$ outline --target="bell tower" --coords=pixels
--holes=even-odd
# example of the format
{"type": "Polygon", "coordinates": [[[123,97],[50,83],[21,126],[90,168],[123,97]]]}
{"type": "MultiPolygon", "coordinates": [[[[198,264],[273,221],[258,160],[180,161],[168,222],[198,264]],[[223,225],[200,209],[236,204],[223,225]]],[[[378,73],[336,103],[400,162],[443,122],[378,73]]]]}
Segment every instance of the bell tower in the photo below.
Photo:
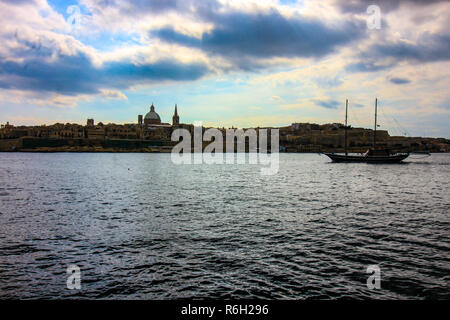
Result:
{"type": "Polygon", "coordinates": [[[174,114],[172,120],[172,124],[173,126],[178,125],[179,125],[179,117],[177,111],[177,106],[175,103],[175,109],[174,114]]]}

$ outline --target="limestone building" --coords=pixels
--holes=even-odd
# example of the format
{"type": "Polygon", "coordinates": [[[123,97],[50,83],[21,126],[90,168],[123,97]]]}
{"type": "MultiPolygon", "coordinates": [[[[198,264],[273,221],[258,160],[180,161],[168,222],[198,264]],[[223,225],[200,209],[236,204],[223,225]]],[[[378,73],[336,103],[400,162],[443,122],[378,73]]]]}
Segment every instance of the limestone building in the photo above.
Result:
{"type": "Polygon", "coordinates": [[[161,118],[156,111],[153,102],[150,107],[150,111],[143,117],[142,115],[138,115],[138,130],[137,134],[139,139],[158,140],[170,140],[174,125],[175,127],[180,125],[178,112],[177,111],[177,105],[175,105],[175,109],[174,114],[172,118],[172,124],[162,122],[161,118]]]}

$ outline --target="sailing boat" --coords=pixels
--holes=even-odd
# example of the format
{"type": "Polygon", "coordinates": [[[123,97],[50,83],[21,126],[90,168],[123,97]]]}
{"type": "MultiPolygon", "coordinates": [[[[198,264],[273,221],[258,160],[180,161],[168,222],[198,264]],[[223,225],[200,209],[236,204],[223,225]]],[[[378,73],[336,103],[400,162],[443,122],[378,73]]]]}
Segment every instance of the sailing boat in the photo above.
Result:
{"type": "Polygon", "coordinates": [[[347,120],[348,102],[348,98],[346,101],[345,131],[345,139],[344,144],[345,154],[325,153],[333,162],[355,162],[378,163],[398,163],[400,162],[409,156],[409,153],[393,153],[388,149],[377,149],[376,146],[377,115],[377,97],[375,100],[375,121],[373,139],[373,148],[369,149],[368,151],[361,155],[349,155],[347,151],[347,120]]]}

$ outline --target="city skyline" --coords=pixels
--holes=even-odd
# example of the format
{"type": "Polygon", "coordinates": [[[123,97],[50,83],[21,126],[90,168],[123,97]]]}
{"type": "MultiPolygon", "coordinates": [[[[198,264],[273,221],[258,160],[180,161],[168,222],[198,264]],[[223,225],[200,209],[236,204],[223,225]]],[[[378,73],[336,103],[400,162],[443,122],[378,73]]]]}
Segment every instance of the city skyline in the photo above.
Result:
{"type": "Polygon", "coordinates": [[[286,126],[294,122],[327,123],[344,122],[345,99],[349,98],[349,124],[355,127],[372,127],[374,97],[379,99],[381,128],[393,135],[408,133],[413,136],[436,137],[449,137],[450,94],[448,90],[450,57],[449,3],[441,1],[377,1],[372,3],[380,8],[380,26],[371,28],[368,21],[375,13],[367,9],[372,2],[316,1],[149,1],[137,7],[130,2],[118,0],[105,3],[88,0],[64,1],[25,0],[20,2],[4,1],[0,3],[2,22],[1,38],[4,45],[0,53],[0,122],[18,125],[34,125],[60,123],[85,123],[87,117],[106,123],[132,123],[153,101],[162,119],[171,119],[175,103],[182,109],[184,123],[202,121],[205,126],[228,127],[286,126]]]}

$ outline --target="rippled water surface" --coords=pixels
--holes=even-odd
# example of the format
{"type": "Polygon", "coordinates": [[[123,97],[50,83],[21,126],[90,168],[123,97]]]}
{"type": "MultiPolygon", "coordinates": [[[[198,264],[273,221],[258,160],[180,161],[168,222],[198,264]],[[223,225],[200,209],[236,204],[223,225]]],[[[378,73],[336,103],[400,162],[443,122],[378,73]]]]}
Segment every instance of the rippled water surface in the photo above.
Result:
{"type": "Polygon", "coordinates": [[[450,154],[437,154],[421,159],[409,159],[405,165],[335,164],[318,154],[280,154],[280,172],[273,176],[261,176],[259,165],[173,165],[168,154],[37,153],[0,153],[0,298],[104,298],[163,299],[193,297],[198,298],[269,298],[273,299],[382,298],[450,298],[450,203],[449,198],[450,154]],[[81,270],[81,290],[66,289],[67,265],[77,264],[81,270]],[[369,290],[366,285],[367,265],[378,264],[381,270],[381,289],[369,290]]]}

